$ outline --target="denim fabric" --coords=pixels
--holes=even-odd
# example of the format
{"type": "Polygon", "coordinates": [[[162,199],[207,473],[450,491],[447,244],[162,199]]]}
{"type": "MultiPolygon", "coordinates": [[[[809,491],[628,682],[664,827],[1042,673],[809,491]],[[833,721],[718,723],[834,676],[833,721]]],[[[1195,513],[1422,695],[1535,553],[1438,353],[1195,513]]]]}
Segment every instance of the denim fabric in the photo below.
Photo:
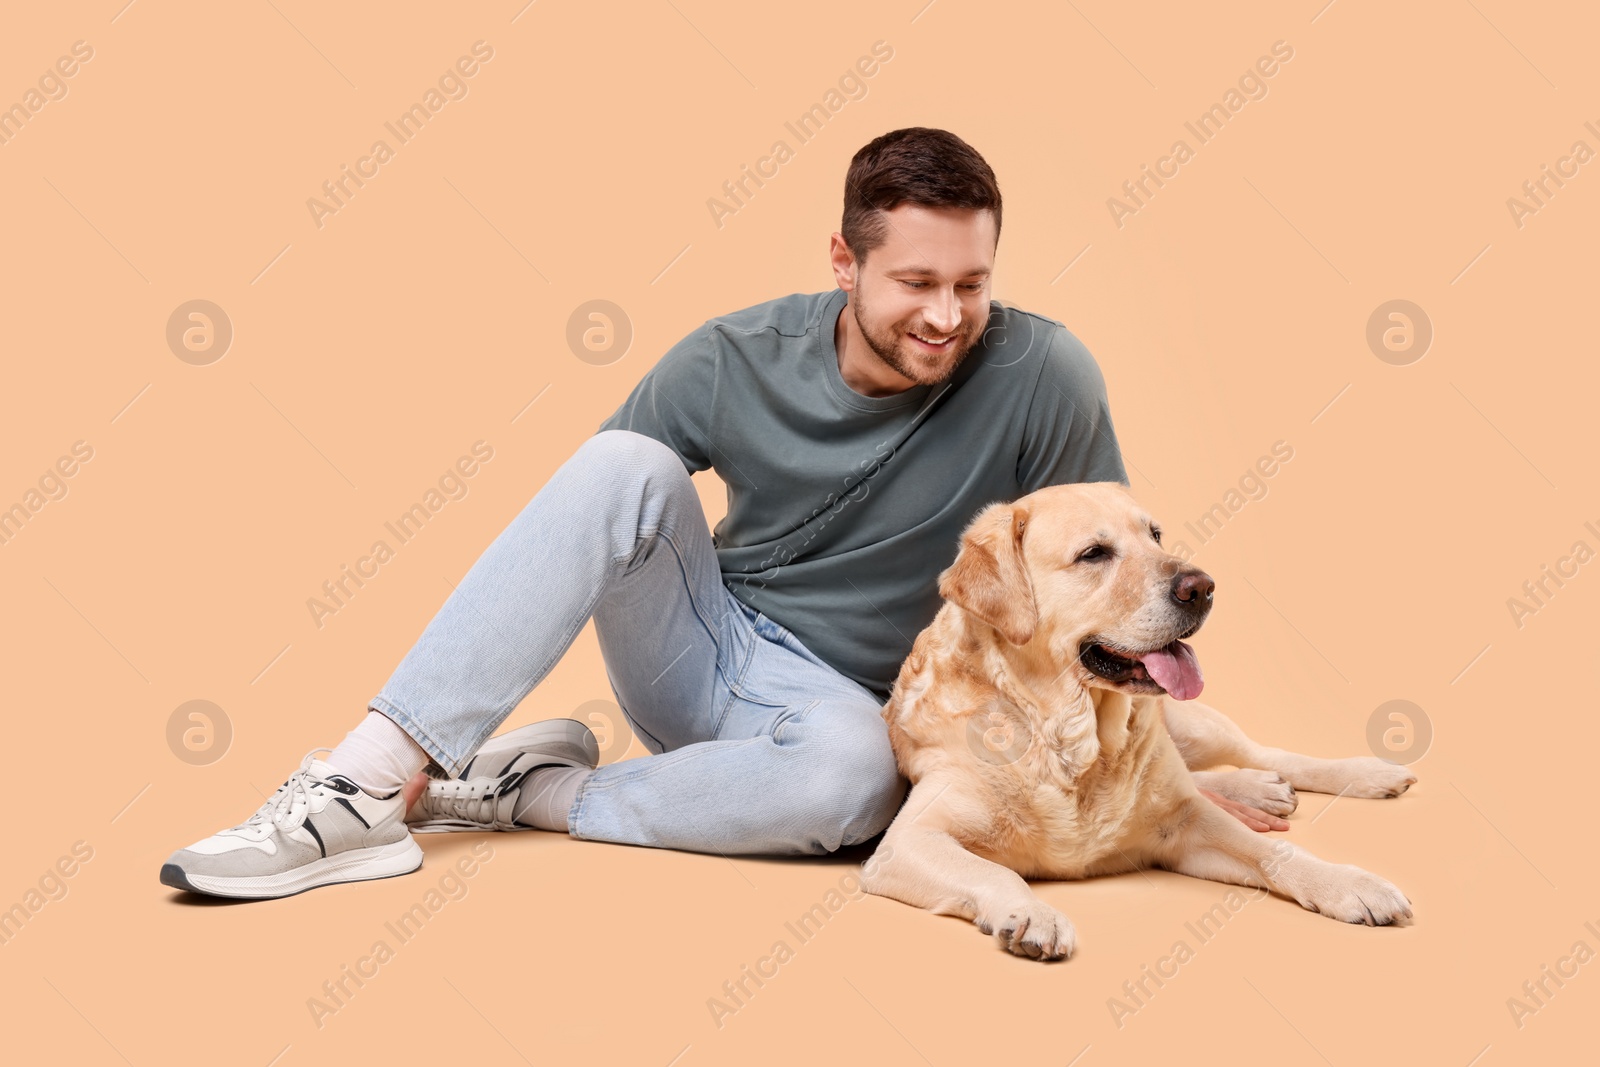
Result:
{"type": "Polygon", "coordinates": [[[633,431],[603,430],[587,440],[484,551],[370,705],[397,721],[450,775],[457,775],[475,752],[558,661],[592,615],[613,693],[648,755],[603,766],[583,782],[569,816],[570,834],[579,838],[724,854],[822,854],[866,840],[887,827],[904,799],[906,783],[897,770],[876,696],[819,659],[785,628],[737,599],[723,582],[705,517],[683,461],[664,444],[633,431]]]}

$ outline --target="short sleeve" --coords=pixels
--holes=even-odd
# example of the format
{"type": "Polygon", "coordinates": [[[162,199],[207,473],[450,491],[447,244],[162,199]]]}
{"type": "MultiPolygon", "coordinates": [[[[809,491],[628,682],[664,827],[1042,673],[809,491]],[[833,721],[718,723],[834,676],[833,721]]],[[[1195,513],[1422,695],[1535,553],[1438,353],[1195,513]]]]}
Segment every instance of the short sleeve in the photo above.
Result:
{"type": "Polygon", "coordinates": [[[1096,361],[1080,340],[1064,327],[1057,326],[1045,353],[1041,371],[1024,425],[1022,452],[1018,459],[1017,478],[1024,494],[1055,484],[1104,481],[1128,482],[1114,428],[1104,379],[1096,361]]]}
{"type": "Polygon", "coordinates": [[[715,399],[718,363],[714,337],[708,322],[679,341],[643,377],[619,408],[601,424],[597,432],[618,429],[641,433],[667,445],[679,455],[690,473],[710,468],[713,449],[715,399]]]}

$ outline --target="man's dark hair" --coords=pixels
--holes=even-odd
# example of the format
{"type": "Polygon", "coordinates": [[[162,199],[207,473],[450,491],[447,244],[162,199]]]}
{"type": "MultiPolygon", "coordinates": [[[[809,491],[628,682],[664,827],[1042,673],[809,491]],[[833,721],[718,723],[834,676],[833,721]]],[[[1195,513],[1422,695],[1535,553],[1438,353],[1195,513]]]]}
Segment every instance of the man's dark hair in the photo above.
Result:
{"type": "Polygon", "coordinates": [[[906,202],[932,207],[951,207],[992,210],[998,240],[1001,218],[1001,193],[994,173],[982,156],[962,139],[945,130],[913,126],[883,134],[859,150],[852,159],[846,178],[841,235],[857,260],[864,263],[867,253],[885,242],[888,224],[882,213],[906,202]]]}

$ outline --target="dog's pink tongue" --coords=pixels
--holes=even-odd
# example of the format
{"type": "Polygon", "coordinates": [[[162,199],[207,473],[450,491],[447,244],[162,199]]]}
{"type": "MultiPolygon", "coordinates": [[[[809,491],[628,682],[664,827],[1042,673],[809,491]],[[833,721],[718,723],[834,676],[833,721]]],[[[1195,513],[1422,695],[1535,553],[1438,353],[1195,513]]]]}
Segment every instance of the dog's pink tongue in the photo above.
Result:
{"type": "Polygon", "coordinates": [[[1174,698],[1180,700],[1190,700],[1198,696],[1203,688],[1203,680],[1197,659],[1192,648],[1182,641],[1174,641],[1168,646],[1145,655],[1141,660],[1148,674],[1174,698]]]}

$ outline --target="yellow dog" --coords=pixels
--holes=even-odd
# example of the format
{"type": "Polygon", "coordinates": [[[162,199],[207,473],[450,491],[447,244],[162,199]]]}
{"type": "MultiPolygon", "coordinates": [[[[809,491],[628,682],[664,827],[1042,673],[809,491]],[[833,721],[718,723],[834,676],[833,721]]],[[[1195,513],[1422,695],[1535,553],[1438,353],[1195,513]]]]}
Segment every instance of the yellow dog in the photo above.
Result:
{"type": "Polygon", "coordinates": [[[1202,689],[1201,671],[1187,639],[1199,629],[1210,611],[1214,583],[1208,575],[1162,550],[1159,527],[1118,482],[1053,486],[980,512],[963,531],[958,558],[940,575],[941,610],[914,643],[883,711],[899,765],[913,789],[862,877],[867,891],[973,921],[1015,954],[1046,960],[1070,956],[1076,941],[1071,921],[1033,894],[1023,878],[1074,879],[1156,866],[1201,878],[1269,889],[1338,920],[1378,926],[1408,921],[1410,901],[1394,885],[1358,867],[1329,863],[1286,841],[1260,837],[1199,793],[1201,787],[1280,815],[1294,809],[1296,788],[1361,797],[1396,797],[1417,780],[1406,768],[1376,758],[1318,759],[1256,744],[1222,713],[1193,701],[1202,689]],[[1207,773],[1202,769],[1225,764],[1241,770],[1207,773]]]}

